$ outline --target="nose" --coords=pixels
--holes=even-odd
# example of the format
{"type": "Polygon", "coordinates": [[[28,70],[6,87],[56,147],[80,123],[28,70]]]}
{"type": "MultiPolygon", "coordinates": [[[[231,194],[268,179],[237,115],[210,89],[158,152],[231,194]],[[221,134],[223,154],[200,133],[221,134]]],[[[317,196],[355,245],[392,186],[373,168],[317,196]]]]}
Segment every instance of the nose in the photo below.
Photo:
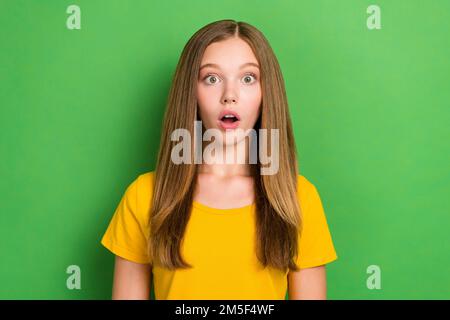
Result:
{"type": "Polygon", "coordinates": [[[237,100],[233,97],[224,97],[222,100],[223,103],[226,104],[231,103],[235,104],[237,100]]]}
{"type": "Polygon", "coordinates": [[[222,103],[225,104],[236,104],[238,99],[238,97],[233,87],[229,85],[226,89],[222,97],[222,103]]]}

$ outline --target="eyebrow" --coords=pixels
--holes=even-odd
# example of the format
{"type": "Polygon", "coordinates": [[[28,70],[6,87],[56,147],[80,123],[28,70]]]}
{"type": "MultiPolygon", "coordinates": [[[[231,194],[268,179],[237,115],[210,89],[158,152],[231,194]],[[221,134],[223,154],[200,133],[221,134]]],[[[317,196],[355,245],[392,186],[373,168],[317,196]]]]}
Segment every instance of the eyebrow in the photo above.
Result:
{"type": "MultiPolygon", "coordinates": [[[[220,66],[216,64],[212,63],[208,63],[203,65],[202,65],[199,70],[200,70],[206,67],[211,67],[215,68],[220,69],[220,66]]],[[[259,70],[259,65],[255,63],[251,62],[249,62],[242,65],[241,65],[239,69],[241,69],[247,66],[253,66],[258,68],[259,70]]]]}

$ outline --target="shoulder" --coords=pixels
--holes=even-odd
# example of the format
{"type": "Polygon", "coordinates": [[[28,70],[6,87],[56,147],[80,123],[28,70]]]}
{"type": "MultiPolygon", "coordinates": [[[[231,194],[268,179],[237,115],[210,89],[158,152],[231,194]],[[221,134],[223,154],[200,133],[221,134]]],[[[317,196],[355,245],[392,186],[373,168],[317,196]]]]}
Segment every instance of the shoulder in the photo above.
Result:
{"type": "Polygon", "coordinates": [[[300,174],[299,174],[297,178],[297,194],[301,208],[306,210],[309,206],[309,208],[319,205],[320,200],[319,194],[315,185],[311,180],[300,174]]]}
{"type": "Polygon", "coordinates": [[[308,193],[315,189],[315,185],[307,178],[304,176],[300,174],[297,177],[297,191],[298,195],[303,197],[304,196],[308,193]]]}
{"type": "Polygon", "coordinates": [[[153,190],[154,178],[154,171],[149,171],[137,175],[133,181],[128,185],[125,195],[127,202],[131,204],[129,208],[132,208],[137,219],[143,222],[147,220],[150,209],[151,202],[153,190]]]}
{"type": "Polygon", "coordinates": [[[149,171],[138,175],[135,181],[140,191],[145,191],[150,192],[153,190],[153,186],[155,173],[154,171],[149,171]]]}
{"type": "Polygon", "coordinates": [[[298,175],[298,188],[299,202],[301,210],[301,225],[299,237],[299,254],[297,259],[297,263],[301,269],[314,267],[327,264],[337,259],[337,255],[334,246],[325,213],[319,193],[316,187],[312,181],[301,175],[298,175]]]}
{"type": "Polygon", "coordinates": [[[143,201],[148,202],[152,196],[154,184],[155,176],[155,172],[153,171],[149,171],[138,175],[134,182],[132,182],[136,184],[136,188],[139,201],[141,202],[143,201]]]}

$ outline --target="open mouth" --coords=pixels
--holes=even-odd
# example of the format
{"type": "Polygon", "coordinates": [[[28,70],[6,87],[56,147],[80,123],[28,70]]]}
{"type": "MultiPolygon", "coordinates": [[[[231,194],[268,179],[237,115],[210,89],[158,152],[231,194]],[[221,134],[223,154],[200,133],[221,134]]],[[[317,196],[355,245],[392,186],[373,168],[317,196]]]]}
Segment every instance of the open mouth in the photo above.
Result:
{"type": "Polygon", "coordinates": [[[225,123],[233,123],[239,120],[238,119],[236,116],[235,116],[231,114],[226,114],[228,115],[224,115],[220,120],[225,123]]]}
{"type": "Polygon", "coordinates": [[[218,118],[218,125],[223,129],[236,129],[239,125],[241,120],[239,115],[237,112],[230,110],[223,110],[220,114],[218,118]]]}
{"type": "Polygon", "coordinates": [[[237,121],[241,120],[239,114],[233,110],[225,109],[226,110],[222,110],[222,111],[219,115],[218,119],[226,123],[233,123],[237,121]]]}

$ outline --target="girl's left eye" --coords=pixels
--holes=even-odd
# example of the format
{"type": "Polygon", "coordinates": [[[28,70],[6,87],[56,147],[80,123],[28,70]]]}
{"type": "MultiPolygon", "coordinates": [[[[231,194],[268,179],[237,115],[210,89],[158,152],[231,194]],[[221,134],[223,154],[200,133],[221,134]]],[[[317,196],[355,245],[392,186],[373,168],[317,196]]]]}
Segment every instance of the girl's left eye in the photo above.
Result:
{"type": "Polygon", "coordinates": [[[243,77],[243,79],[244,83],[249,84],[250,84],[256,81],[256,75],[252,73],[253,74],[248,74],[243,77]]]}

